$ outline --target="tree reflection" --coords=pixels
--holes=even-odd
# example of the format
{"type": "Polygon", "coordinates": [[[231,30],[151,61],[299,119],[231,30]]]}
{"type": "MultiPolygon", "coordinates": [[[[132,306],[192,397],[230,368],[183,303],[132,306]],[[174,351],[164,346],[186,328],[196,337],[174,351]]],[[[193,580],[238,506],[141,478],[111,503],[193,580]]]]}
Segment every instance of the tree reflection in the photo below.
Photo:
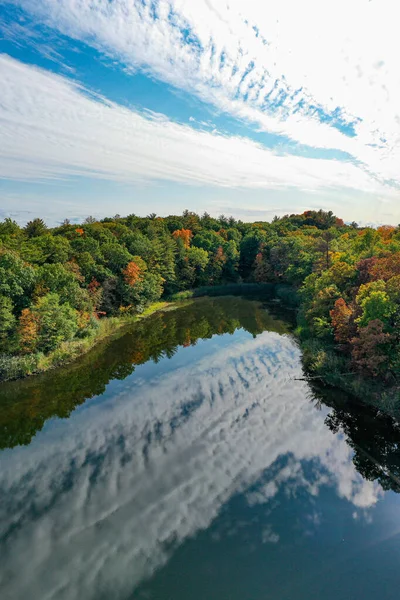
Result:
{"type": "Polygon", "coordinates": [[[89,353],[67,367],[26,380],[2,384],[0,388],[1,396],[0,427],[0,448],[29,444],[32,438],[43,426],[47,419],[52,417],[67,418],[76,407],[89,399],[104,393],[109,382],[116,379],[123,380],[134,372],[136,366],[151,361],[157,362],[164,358],[172,358],[180,347],[194,346],[199,339],[209,339],[214,335],[232,334],[238,329],[243,329],[255,336],[267,330],[285,333],[289,330],[284,322],[273,317],[259,301],[252,301],[238,297],[221,297],[217,298],[202,298],[181,307],[177,310],[160,312],[137,323],[127,331],[120,333],[118,339],[112,339],[98,345],[89,353]]]}
{"type": "Polygon", "coordinates": [[[392,418],[371,407],[359,405],[342,394],[339,399],[337,391],[313,388],[326,405],[330,406],[332,410],[326,418],[325,423],[333,433],[342,432],[346,437],[346,441],[354,451],[353,463],[360,474],[366,479],[372,481],[378,481],[384,490],[390,490],[400,493],[400,424],[392,418]]]}

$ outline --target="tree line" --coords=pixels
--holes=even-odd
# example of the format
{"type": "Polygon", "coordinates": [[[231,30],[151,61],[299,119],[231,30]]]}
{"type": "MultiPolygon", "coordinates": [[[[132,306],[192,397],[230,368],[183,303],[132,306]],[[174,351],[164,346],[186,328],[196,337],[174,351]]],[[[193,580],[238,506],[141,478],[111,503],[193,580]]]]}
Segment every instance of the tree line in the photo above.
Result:
{"type": "Polygon", "coordinates": [[[330,212],[320,210],[274,218],[272,222],[245,223],[222,215],[218,218],[186,211],[180,216],[157,217],[154,213],[144,218],[133,215],[97,220],[89,216],[81,225],[65,221],[60,226],[49,229],[39,217],[21,227],[9,218],[0,223],[0,364],[12,357],[45,356],[65,349],[69,342],[95,337],[103,317],[137,314],[159,299],[201,286],[211,286],[243,282],[289,284],[297,291],[300,303],[298,333],[308,346],[309,363],[316,372],[335,368],[356,370],[364,376],[393,384],[399,372],[399,337],[397,324],[400,311],[400,227],[359,228],[356,223],[346,224],[330,212]]]}

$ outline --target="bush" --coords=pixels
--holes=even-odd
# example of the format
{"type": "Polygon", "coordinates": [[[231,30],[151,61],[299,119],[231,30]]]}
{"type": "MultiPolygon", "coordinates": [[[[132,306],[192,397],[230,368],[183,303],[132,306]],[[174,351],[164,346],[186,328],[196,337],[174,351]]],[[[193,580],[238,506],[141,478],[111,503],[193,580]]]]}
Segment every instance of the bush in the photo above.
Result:
{"type": "Polygon", "coordinates": [[[311,372],[324,377],[336,376],[345,372],[348,364],[348,361],[343,357],[337,354],[332,347],[315,339],[308,339],[302,343],[303,357],[303,364],[305,368],[311,372]]]}
{"type": "Polygon", "coordinates": [[[4,381],[21,378],[35,373],[38,369],[38,362],[42,355],[38,353],[25,356],[14,356],[0,355],[0,381],[4,381]]]}

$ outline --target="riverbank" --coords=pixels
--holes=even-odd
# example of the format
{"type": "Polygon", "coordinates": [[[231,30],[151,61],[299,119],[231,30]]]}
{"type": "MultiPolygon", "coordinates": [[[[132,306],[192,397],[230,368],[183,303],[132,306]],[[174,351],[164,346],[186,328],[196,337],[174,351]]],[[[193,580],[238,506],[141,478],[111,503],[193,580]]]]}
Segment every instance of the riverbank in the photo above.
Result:
{"type": "Polygon", "coordinates": [[[400,389],[397,383],[386,384],[379,380],[364,377],[353,370],[349,356],[337,351],[333,345],[311,337],[304,338],[296,331],[302,353],[302,361],[308,379],[317,381],[322,384],[342,391],[356,400],[373,407],[399,420],[400,416],[400,389]]]}
{"type": "Polygon", "coordinates": [[[140,314],[104,318],[99,320],[97,330],[87,337],[64,342],[55,350],[47,354],[40,353],[18,356],[0,356],[0,383],[24,378],[39,374],[55,368],[63,366],[76,360],[88,352],[101,341],[115,336],[122,329],[161,310],[172,310],[178,308],[185,301],[195,298],[207,296],[220,296],[233,295],[265,297],[271,299],[274,295],[284,302],[291,303],[286,299],[294,294],[289,292],[289,286],[281,286],[271,283],[260,284],[250,283],[242,284],[229,284],[214,286],[205,286],[190,290],[179,292],[168,297],[164,300],[151,304],[140,314]]]}
{"type": "Polygon", "coordinates": [[[108,338],[112,338],[121,333],[128,326],[162,310],[173,310],[179,306],[175,301],[160,301],[150,305],[140,314],[104,318],[99,320],[97,330],[86,338],[64,342],[55,350],[49,354],[37,353],[21,356],[0,356],[0,383],[8,381],[20,379],[48,371],[48,370],[63,366],[76,360],[87,353],[100,342],[108,338]]]}
{"type": "MultiPolygon", "coordinates": [[[[191,290],[186,290],[172,295],[165,300],[150,305],[141,314],[104,318],[100,320],[97,332],[86,338],[63,343],[56,350],[46,355],[39,353],[22,356],[0,356],[0,382],[21,379],[69,364],[83,356],[102,341],[122,335],[127,327],[159,311],[172,310],[179,308],[192,298],[234,295],[246,297],[257,297],[268,301],[278,300],[281,306],[292,311],[300,307],[295,288],[288,285],[267,283],[265,284],[231,284],[216,286],[206,286],[191,290]]],[[[374,407],[398,419],[400,418],[400,390],[396,385],[386,386],[372,379],[368,379],[353,371],[348,357],[336,350],[333,344],[311,337],[301,326],[299,320],[295,329],[295,313],[292,312],[293,333],[298,340],[302,353],[302,360],[306,376],[311,381],[318,381],[320,384],[341,390],[356,400],[374,407]]]]}

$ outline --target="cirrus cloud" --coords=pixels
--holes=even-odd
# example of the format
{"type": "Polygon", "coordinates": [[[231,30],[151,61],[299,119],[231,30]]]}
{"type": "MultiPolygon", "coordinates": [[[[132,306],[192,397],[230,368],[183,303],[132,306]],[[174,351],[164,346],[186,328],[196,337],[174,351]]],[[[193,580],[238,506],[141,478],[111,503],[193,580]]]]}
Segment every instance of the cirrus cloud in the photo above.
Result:
{"type": "Polygon", "coordinates": [[[391,194],[390,189],[380,184],[361,169],[351,163],[324,159],[313,159],[290,155],[280,156],[248,138],[211,133],[173,122],[163,115],[148,112],[144,114],[116,104],[92,93],[77,82],[20,62],[2,54],[0,58],[0,74],[3,84],[3,91],[0,103],[1,140],[0,155],[0,178],[21,180],[53,180],[76,176],[82,176],[131,183],[141,181],[170,181],[200,185],[207,184],[221,187],[272,188],[294,187],[306,190],[317,190],[323,188],[350,188],[378,194],[391,194]]]}
{"type": "Polygon", "coordinates": [[[161,80],[192,93],[221,110],[254,124],[263,130],[286,136],[295,142],[319,148],[340,150],[347,153],[365,169],[382,179],[399,183],[398,166],[400,159],[400,90],[397,61],[400,45],[397,29],[397,6],[390,0],[375,1],[355,0],[350,4],[344,0],[322,6],[318,0],[249,1],[232,0],[83,0],[14,0],[44,23],[67,35],[85,42],[100,51],[119,60],[126,68],[142,70],[161,80]]]}

